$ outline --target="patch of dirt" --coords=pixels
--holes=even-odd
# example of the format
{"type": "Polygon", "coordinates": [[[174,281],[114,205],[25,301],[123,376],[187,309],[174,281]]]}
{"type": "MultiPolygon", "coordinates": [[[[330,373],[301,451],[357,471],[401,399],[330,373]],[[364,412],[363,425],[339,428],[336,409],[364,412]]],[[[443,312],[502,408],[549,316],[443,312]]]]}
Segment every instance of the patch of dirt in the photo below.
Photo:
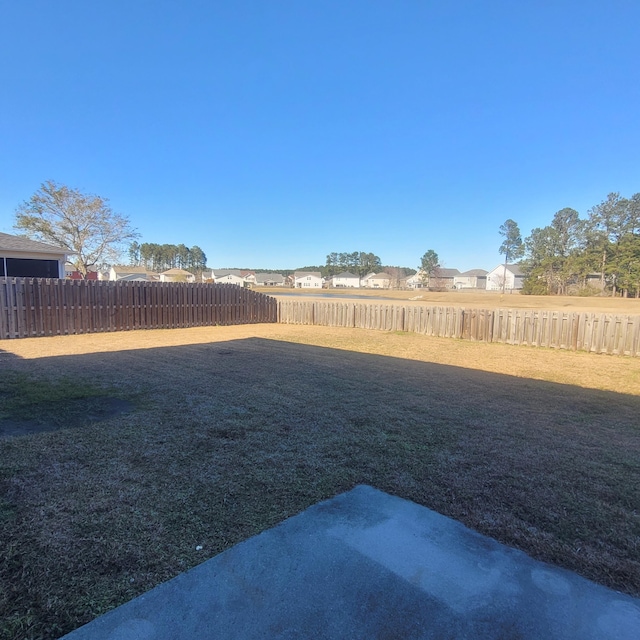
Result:
{"type": "Polygon", "coordinates": [[[75,428],[102,421],[134,411],[134,405],[128,400],[115,397],[92,397],[88,398],[73,399],[62,402],[51,403],[46,419],[30,420],[21,420],[7,419],[0,421],[0,438],[29,435],[37,433],[54,431],[66,428],[75,428]]]}

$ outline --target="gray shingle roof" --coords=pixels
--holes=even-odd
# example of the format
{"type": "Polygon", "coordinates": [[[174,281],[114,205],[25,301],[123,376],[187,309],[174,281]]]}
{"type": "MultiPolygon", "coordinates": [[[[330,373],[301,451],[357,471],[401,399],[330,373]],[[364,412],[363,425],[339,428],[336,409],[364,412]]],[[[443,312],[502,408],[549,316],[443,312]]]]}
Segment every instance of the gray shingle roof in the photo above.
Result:
{"type": "Polygon", "coordinates": [[[0,249],[15,251],[19,251],[43,253],[59,253],[72,254],[67,249],[57,246],[48,244],[22,237],[4,233],[0,233],[0,249]]]}
{"type": "Polygon", "coordinates": [[[435,277],[448,278],[456,276],[460,274],[459,270],[455,268],[438,268],[435,274],[435,277]]]}
{"type": "Polygon", "coordinates": [[[221,269],[223,270],[213,269],[212,274],[217,278],[223,277],[229,275],[233,275],[242,278],[244,273],[238,269],[221,269]]]}
{"type": "Polygon", "coordinates": [[[472,269],[459,274],[460,276],[469,277],[477,277],[486,276],[488,272],[486,270],[482,269],[472,269]]]}
{"type": "Polygon", "coordinates": [[[280,283],[284,282],[284,278],[282,274],[272,273],[259,273],[255,275],[256,283],[265,282],[280,282],[280,283]]]}

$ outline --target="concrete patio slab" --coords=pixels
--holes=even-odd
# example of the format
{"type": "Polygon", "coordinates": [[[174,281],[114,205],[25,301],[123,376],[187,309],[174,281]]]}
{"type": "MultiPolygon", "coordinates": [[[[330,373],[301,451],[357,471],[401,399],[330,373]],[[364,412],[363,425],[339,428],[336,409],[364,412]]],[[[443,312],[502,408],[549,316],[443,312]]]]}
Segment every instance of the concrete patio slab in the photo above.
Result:
{"type": "Polygon", "coordinates": [[[576,574],[541,563],[424,507],[363,485],[318,505],[238,545],[65,636],[65,640],[157,640],[343,639],[519,639],[640,640],[640,601],[585,580],[576,574]]]}

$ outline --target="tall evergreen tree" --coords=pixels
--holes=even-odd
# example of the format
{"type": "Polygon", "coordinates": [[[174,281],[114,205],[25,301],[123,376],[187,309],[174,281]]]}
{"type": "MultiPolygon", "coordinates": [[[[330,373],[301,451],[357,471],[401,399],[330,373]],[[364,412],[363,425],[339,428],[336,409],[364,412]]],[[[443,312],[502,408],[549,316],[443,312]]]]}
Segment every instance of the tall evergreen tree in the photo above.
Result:
{"type": "Polygon", "coordinates": [[[505,256],[503,280],[502,285],[502,292],[504,293],[506,285],[506,276],[507,266],[510,261],[516,260],[522,257],[524,253],[524,247],[519,228],[516,222],[511,219],[507,219],[500,227],[499,232],[504,239],[499,249],[499,253],[505,256]]]}

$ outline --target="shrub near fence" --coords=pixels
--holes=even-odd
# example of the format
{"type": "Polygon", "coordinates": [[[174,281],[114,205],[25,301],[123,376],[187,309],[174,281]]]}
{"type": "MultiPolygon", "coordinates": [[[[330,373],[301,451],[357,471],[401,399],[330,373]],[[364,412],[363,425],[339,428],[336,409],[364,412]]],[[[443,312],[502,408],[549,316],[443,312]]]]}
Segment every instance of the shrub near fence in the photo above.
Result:
{"type": "Polygon", "coordinates": [[[281,300],[278,304],[278,321],[282,323],[350,327],[390,331],[403,331],[435,336],[480,341],[555,348],[621,355],[640,356],[640,316],[576,312],[510,309],[472,309],[416,305],[374,304],[351,302],[301,301],[281,300]]]}
{"type": "Polygon", "coordinates": [[[131,330],[277,322],[277,301],[270,296],[229,284],[217,285],[201,283],[120,282],[19,278],[0,278],[0,339],[131,330]]]}

